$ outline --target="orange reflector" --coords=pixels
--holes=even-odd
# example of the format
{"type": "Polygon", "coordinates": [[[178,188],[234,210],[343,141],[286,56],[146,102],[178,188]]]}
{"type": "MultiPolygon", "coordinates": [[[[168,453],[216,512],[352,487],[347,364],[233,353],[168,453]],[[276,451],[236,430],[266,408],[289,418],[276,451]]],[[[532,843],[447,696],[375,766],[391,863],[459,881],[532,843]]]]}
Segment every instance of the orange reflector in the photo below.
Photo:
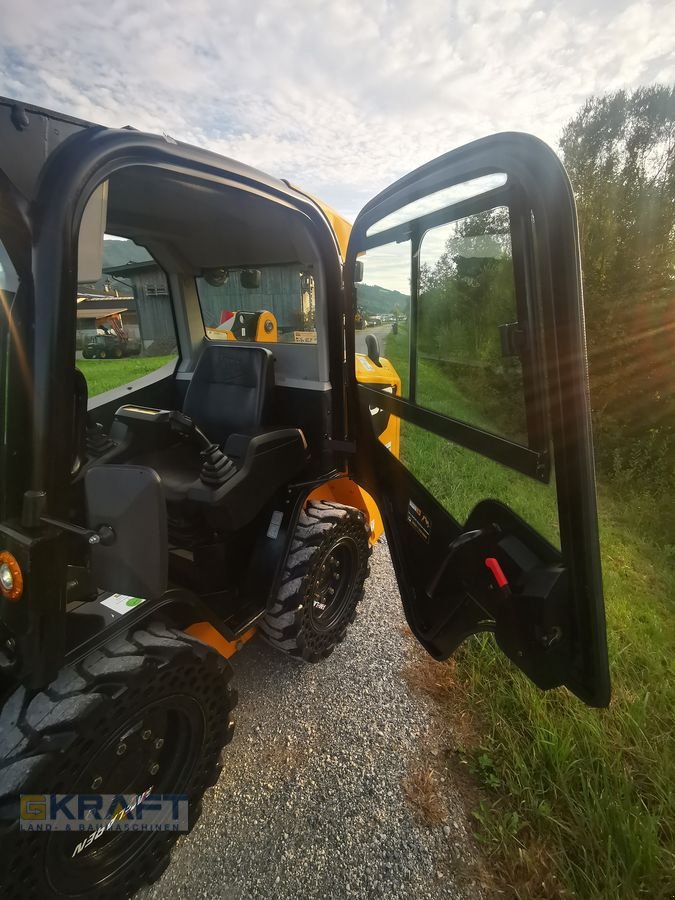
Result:
{"type": "Polygon", "coordinates": [[[3,597],[10,601],[18,601],[22,595],[23,591],[23,576],[19,565],[15,557],[7,551],[2,551],[0,554],[0,591],[3,597]]]}

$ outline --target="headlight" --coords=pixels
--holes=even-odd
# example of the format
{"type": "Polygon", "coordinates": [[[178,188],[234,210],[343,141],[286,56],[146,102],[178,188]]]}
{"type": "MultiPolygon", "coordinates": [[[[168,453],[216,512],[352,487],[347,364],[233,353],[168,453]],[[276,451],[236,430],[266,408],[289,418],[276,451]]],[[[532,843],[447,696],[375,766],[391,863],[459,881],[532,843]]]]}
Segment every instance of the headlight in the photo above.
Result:
{"type": "Polygon", "coordinates": [[[11,592],[14,587],[14,579],[10,568],[5,562],[0,568],[0,583],[6,592],[11,592]]]}
{"type": "Polygon", "coordinates": [[[6,550],[0,553],[0,592],[5,599],[12,601],[16,601],[20,599],[23,591],[23,576],[19,565],[15,557],[6,550]]]}

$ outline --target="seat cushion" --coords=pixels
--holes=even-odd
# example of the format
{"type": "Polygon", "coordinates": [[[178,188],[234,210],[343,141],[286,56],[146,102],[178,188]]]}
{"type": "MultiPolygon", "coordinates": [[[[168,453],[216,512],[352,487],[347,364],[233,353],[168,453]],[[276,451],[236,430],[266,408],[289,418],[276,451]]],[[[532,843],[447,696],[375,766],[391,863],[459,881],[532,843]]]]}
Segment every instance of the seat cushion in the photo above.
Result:
{"type": "Polygon", "coordinates": [[[211,342],[204,347],[187,390],[182,411],[190,416],[213,442],[223,444],[231,433],[252,431],[260,428],[270,403],[274,381],[272,353],[266,348],[252,345],[238,345],[233,342],[211,342]]]}
{"type": "Polygon", "coordinates": [[[192,485],[199,480],[202,462],[199,448],[195,445],[184,440],[171,446],[141,454],[133,460],[134,465],[146,466],[154,469],[159,476],[167,502],[172,503],[183,501],[186,497],[192,485]]]}

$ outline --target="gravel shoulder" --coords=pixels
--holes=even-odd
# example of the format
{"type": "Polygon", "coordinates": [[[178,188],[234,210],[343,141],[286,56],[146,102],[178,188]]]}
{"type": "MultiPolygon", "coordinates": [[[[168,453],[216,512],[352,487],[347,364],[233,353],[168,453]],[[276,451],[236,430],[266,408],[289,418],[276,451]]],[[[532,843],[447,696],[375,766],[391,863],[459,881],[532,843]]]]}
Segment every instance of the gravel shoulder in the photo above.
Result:
{"type": "Polygon", "coordinates": [[[369,897],[474,900],[482,894],[467,876],[476,860],[461,799],[448,779],[437,775],[443,813],[436,825],[422,823],[414,795],[417,773],[424,772],[437,754],[438,729],[429,700],[411,692],[401,672],[409,659],[411,637],[405,635],[403,614],[386,544],[380,542],[374,549],[365,598],[344,643],[324,662],[309,666],[283,656],[257,637],[232,660],[239,697],[234,740],[226,751],[221,779],[205,798],[201,819],[189,838],[179,841],[170,866],[158,883],[137,895],[146,898],[184,897],[253,898],[332,898],[369,897]]]}

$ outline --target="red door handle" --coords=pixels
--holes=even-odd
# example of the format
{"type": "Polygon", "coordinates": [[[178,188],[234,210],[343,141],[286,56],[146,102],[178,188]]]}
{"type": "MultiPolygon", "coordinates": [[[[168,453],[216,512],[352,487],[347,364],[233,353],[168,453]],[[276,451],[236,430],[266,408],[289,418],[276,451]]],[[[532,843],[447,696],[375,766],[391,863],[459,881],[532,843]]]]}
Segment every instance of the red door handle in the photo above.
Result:
{"type": "Polygon", "coordinates": [[[489,557],[485,559],[485,565],[491,572],[498,586],[507,597],[511,593],[508,581],[497,559],[493,557],[489,557]]]}

